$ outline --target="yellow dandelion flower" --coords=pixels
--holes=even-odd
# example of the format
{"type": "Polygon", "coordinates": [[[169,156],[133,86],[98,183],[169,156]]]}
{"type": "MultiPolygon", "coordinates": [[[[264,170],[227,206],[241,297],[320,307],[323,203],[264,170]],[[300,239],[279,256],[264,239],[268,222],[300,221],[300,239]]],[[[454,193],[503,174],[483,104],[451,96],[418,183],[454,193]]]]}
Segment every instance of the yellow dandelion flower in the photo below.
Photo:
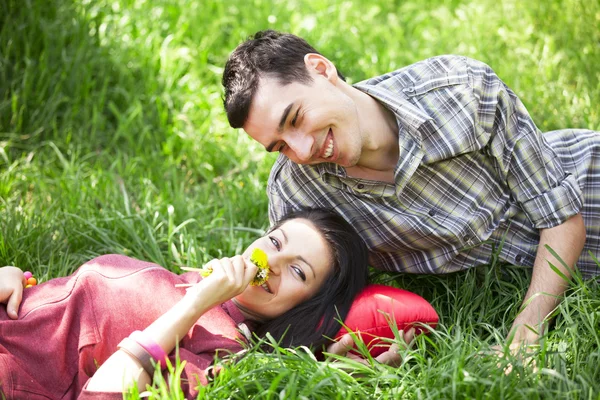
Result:
{"type": "Polygon", "coordinates": [[[269,277],[269,270],[267,256],[263,250],[259,248],[255,248],[252,253],[250,259],[258,268],[257,274],[254,278],[250,283],[250,285],[255,286],[261,285],[267,281],[269,277]]]}

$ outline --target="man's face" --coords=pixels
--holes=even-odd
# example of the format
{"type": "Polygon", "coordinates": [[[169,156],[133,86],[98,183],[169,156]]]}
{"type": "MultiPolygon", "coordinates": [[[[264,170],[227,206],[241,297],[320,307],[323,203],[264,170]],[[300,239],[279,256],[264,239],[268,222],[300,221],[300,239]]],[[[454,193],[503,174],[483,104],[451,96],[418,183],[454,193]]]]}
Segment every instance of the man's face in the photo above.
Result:
{"type": "Polygon", "coordinates": [[[251,137],[263,145],[267,151],[279,151],[297,164],[316,164],[326,162],[335,163],[345,167],[352,167],[358,163],[362,149],[362,139],[359,127],[357,111],[354,101],[336,85],[337,76],[332,79],[313,71],[309,71],[313,80],[310,84],[305,84],[294,82],[283,87],[275,77],[261,77],[258,89],[253,99],[248,119],[243,128],[251,137]]]}

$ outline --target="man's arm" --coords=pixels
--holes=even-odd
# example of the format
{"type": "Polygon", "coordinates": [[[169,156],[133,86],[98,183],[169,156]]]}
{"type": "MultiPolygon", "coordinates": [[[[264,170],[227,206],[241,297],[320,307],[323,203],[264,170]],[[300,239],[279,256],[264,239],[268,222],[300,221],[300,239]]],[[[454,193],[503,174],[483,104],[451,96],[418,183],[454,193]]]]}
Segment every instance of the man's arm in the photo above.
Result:
{"type": "Polygon", "coordinates": [[[533,275],[520,312],[513,324],[508,341],[513,346],[536,343],[543,332],[543,322],[560,302],[569,282],[550,268],[550,263],[560,270],[568,279],[572,273],[547,250],[546,244],[571,268],[575,266],[585,243],[585,229],[580,211],[583,206],[583,196],[575,175],[565,170],[555,150],[550,146],[536,126],[524,105],[512,90],[505,85],[490,67],[478,61],[468,59],[474,96],[478,101],[476,120],[481,128],[491,134],[487,146],[495,164],[499,179],[504,179],[512,199],[526,214],[533,227],[539,229],[540,239],[533,267],[533,275]]]}
{"type": "Polygon", "coordinates": [[[571,271],[564,267],[562,263],[549,252],[546,245],[553,249],[569,267],[573,268],[582,251],[585,241],[585,228],[581,214],[577,214],[560,225],[540,230],[540,241],[534,265],[532,278],[522,306],[522,310],[515,319],[508,339],[512,345],[519,345],[535,344],[543,332],[544,323],[546,318],[560,302],[565,290],[568,286],[568,282],[550,267],[550,263],[560,270],[568,279],[571,275],[571,271]]]}

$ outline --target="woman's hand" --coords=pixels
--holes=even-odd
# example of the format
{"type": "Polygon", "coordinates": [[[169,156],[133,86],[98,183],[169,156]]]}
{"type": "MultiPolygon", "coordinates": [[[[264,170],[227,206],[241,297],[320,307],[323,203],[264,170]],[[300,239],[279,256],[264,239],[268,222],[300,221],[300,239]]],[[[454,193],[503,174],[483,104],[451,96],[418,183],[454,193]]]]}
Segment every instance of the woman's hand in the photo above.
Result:
{"type": "Polygon", "coordinates": [[[227,301],[243,292],[257,273],[257,268],[255,264],[238,255],[230,258],[215,259],[209,262],[204,268],[212,268],[212,273],[197,284],[189,289],[187,296],[193,296],[209,302],[213,306],[227,301]]]}
{"type": "MultiPolygon", "coordinates": [[[[368,360],[349,351],[354,348],[354,340],[350,334],[345,334],[340,339],[340,340],[331,344],[327,348],[327,352],[332,354],[344,356],[365,365],[370,365],[368,360]]],[[[374,361],[394,367],[400,366],[402,359],[399,352],[400,348],[399,344],[396,342],[389,347],[390,348],[373,359],[374,361]]],[[[409,348],[412,346],[415,335],[415,328],[411,328],[405,332],[401,329],[400,333],[404,341],[403,348],[409,348]]]]}
{"type": "Polygon", "coordinates": [[[11,266],[8,266],[0,268],[0,303],[7,304],[7,314],[12,319],[18,319],[18,310],[22,299],[23,289],[25,285],[25,280],[23,271],[17,267],[11,266]]]}

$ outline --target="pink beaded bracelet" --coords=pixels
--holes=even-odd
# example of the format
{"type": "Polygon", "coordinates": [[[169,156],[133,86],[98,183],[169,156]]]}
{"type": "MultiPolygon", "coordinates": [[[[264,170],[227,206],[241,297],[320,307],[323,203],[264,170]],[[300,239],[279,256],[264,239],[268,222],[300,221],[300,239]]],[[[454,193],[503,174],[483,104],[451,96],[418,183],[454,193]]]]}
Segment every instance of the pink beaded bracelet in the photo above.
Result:
{"type": "Polygon", "coordinates": [[[141,331],[135,331],[130,334],[129,338],[137,343],[149,353],[156,362],[160,364],[161,369],[165,369],[166,365],[167,354],[162,348],[162,347],[152,340],[145,332],[141,331]]]}

